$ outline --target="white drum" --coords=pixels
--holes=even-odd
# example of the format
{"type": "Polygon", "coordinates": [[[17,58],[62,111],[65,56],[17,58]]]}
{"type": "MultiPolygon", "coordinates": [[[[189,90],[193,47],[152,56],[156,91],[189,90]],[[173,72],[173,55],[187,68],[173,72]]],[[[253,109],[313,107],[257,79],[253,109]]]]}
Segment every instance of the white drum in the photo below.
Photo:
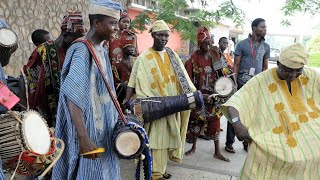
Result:
{"type": "Polygon", "coordinates": [[[54,153],[55,147],[52,143],[51,139],[50,131],[45,120],[41,116],[40,114],[35,111],[16,112],[12,111],[5,114],[0,115],[0,156],[3,162],[3,168],[6,170],[11,171],[17,168],[17,173],[24,175],[31,175],[44,167],[46,160],[43,159],[50,156],[54,153]],[[43,164],[39,162],[35,162],[36,158],[41,156],[44,161],[43,164]],[[16,166],[18,162],[19,166],[16,166]]]}
{"type": "Polygon", "coordinates": [[[225,97],[231,96],[234,90],[234,83],[232,79],[228,77],[220,77],[216,82],[214,88],[216,93],[220,95],[218,96],[225,97]]]}
{"type": "Polygon", "coordinates": [[[15,52],[18,46],[17,44],[18,40],[18,38],[15,32],[10,29],[6,28],[0,28],[0,61],[2,66],[6,66],[8,64],[12,53],[15,52]]]}

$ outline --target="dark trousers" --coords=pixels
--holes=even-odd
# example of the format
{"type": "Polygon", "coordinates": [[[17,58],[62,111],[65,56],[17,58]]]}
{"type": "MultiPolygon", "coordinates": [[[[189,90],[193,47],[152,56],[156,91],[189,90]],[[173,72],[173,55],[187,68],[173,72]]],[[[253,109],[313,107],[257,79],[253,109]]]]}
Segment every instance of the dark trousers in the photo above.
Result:
{"type": "MultiPolygon", "coordinates": [[[[226,146],[232,146],[235,141],[235,133],[231,123],[228,121],[227,123],[227,127],[226,142],[226,146]]],[[[238,84],[238,90],[244,85],[238,84]]]]}
{"type": "Polygon", "coordinates": [[[235,141],[235,135],[234,130],[231,123],[228,121],[227,123],[227,127],[226,142],[226,146],[232,146],[235,141]]]}

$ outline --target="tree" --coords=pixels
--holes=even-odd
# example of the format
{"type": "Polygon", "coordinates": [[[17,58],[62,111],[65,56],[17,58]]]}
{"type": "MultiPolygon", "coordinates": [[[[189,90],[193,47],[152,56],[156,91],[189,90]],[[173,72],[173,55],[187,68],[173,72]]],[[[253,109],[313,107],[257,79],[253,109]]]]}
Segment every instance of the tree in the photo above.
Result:
{"type": "Polygon", "coordinates": [[[200,4],[201,8],[197,9],[187,9],[188,5],[186,0],[158,0],[157,3],[151,6],[146,10],[139,14],[136,18],[132,23],[132,28],[139,31],[143,31],[146,30],[146,25],[150,23],[153,20],[161,19],[171,25],[173,30],[180,32],[182,39],[191,39],[191,41],[196,42],[196,36],[197,24],[203,25],[208,28],[212,27],[223,19],[226,18],[232,19],[237,26],[241,26],[245,16],[244,12],[233,4],[232,1],[226,1],[219,5],[217,9],[212,11],[206,10],[204,7],[208,6],[208,1],[204,0],[199,0],[196,2],[200,4]],[[177,15],[177,12],[185,11],[188,10],[189,14],[183,17],[177,15]]]}
{"type": "MultiPolygon", "coordinates": [[[[208,28],[212,27],[216,24],[227,18],[232,20],[236,26],[242,26],[245,18],[245,13],[234,4],[232,0],[226,0],[219,5],[217,7],[215,10],[207,10],[208,4],[217,2],[214,0],[190,0],[192,3],[199,4],[199,8],[190,10],[187,3],[188,0],[155,0],[153,5],[136,17],[136,19],[132,22],[132,26],[135,30],[142,31],[146,29],[146,25],[150,23],[152,20],[161,19],[172,25],[172,29],[177,31],[181,33],[182,39],[191,39],[194,43],[196,40],[196,29],[195,22],[205,26],[208,28]],[[177,16],[176,12],[186,11],[187,9],[190,13],[184,17],[177,16]]],[[[320,14],[320,0],[286,0],[285,4],[281,9],[286,17],[291,16],[299,12],[314,14],[320,14]]],[[[282,21],[282,25],[290,26],[290,22],[287,18],[282,21]]]]}

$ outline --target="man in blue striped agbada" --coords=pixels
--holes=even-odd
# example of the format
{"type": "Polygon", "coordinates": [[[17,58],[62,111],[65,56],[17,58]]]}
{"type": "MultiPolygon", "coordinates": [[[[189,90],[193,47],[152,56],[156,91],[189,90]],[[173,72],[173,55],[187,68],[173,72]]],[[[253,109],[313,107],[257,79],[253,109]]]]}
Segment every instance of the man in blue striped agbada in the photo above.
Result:
{"type": "MultiPolygon", "coordinates": [[[[61,74],[61,84],[55,133],[56,137],[60,138],[65,142],[66,146],[64,153],[53,169],[52,180],[83,179],[87,180],[91,179],[100,180],[116,180],[120,179],[120,170],[118,158],[112,148],[111,141],[113,129],[117,121],[118,114],[102,78],[97,67],[93,61],[88,49],[84,43],[80,42],[76,42],[68,49],[61,74]],[[99,156],[95,154],[84,156],[79,155],[93,150],[102,147],[107,150],[99,156]]],[[[103,70],[109,83],[113,85],[113,77],[108,54],[101,44],[102,40],[109,40],[114,33],[118,30],[118,22],[120,15],[121,6],[117,3],[107,0],[102,0],[98,1],[92,1],[89,7],[89,11],[90,29],[85,38],[92,44],[94,51],[100,62],[103,70]]]]}

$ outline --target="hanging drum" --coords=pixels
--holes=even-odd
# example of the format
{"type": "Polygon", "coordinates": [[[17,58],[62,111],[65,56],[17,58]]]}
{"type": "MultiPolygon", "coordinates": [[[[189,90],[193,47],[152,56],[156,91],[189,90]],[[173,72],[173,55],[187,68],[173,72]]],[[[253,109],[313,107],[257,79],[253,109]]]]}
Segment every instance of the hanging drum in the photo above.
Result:
{"type": "Polygon", "coordinates": [[[230,97],[233,93],[235,89],[234,82],[231,78],[227,77],[220,77],[215,83],[214,89],[217,94],[219,95],[217,96],[224,97],[230,97]]]}
{"type": "Polygon", "coordinates": [[[6,66],[9,62],[11,55],[17,48],[18,47],[17,44],[18,39],[16,33],[10,29],[6,28],[0,28],[0,61],[2,66],[6,66]]]}

